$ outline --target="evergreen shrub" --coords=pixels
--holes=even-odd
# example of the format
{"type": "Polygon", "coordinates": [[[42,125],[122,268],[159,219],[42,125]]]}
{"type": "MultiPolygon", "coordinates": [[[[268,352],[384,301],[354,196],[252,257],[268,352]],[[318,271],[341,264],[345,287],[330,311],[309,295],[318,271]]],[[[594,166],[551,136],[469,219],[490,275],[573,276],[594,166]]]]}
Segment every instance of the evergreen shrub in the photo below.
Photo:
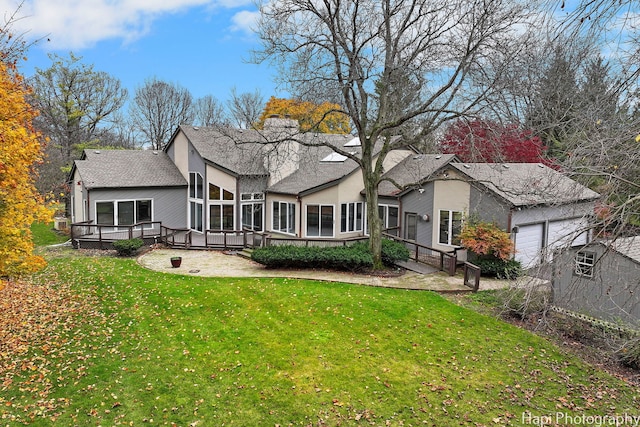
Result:
{"type": "Polygon", "coordinates": [[[124,256],[126,257],[131,256],[137,252],[137,250],[141,248],[144,244],[143,240],[139,238],[134,238],[133,239],[119,240],[115,241],[112,245],[117,252],[119,256],[124,256]]]}

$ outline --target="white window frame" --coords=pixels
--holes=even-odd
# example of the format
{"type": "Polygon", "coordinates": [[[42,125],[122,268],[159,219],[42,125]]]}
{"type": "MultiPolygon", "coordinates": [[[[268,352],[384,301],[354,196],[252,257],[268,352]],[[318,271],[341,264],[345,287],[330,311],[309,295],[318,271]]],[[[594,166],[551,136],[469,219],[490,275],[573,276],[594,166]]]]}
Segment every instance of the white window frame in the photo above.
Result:
{"type": "Polygon", "coordinates": [[[340,206],[340,233],[350,233],[363,231],[365,219],[365,209],[364,202],[361,201],[357,202],[342,203],[340,206]],[[358,213],[359,215],[359,221],[358,218],[358,213]]]}
{"type": "MultiPolygon", "coordinates": [[[[95,220],[98,224],[98,204],[103,203],[111,203],[113,207],[113,224],[108,224],[114,227],[123,226],[129,226],[134,225],[138,223],[138,202],[145,201],[150,201],[150,211],[151,217],[150,221],[153,222],[153,217],[154,209],[153,211],[154,200],[151,198],[143,198],[139,199],[124,199],[102,200],[94,200],[94,210],[95,220]],[[125,202],[133,202],[134,209],[133,214],[133,224],[119,224],[118,220],[119,216],[118,208],[119,204],[125,202]]],[[[147,226],[152,228],[152,225],[147,226]]]]}
{"type": "Polygon", "coordinates": [[[207,209],[208,221],[208,229],[215,231],[229,231],[236,230],[236,211],[235,206],[236,194],[232,191],[228,190],[220,185],[212,182],[208,182],[206,187],[207,189],[208,205],[207,209]],[[215,206],[219,207],[219,217],[217,219],[221,225],[217,228],[213,228],[214,219],[211,214],[211,209],[215,206]],[[232,210],[231,215],[232,223],[231,227],[224,227],[225,212],[225,208],[229,208],[230,206],[232,210]],[[219,198],[213,198],[211,194],[211,186],[217,187],[219,191],[219,198]],[[224,196],[229,195],[229,198],[224,196]]]}
{"type": "Polygon", "coordinates": [[[194,225],[192,219],[192,206],[195,205],[200,212],[200,225],[203,229],[205,220],[204,215],[204,204],[202,200],[194,199],[190,199],[188,204],[189,208],[188,216],[189,214],[189,228],[194,231],[201,233],[204,231],[198,228],[194,228],[194,225]]]}
{"type": "Polygon", "coordinates": [[[189,172],[189,199],[196,200],[204,200],[204,193],[205,189],[203,176],[198,172],[189,172]],[[192,176],[194,182],[192,185],[192,176]],[[198,188],[200,188],[200,192],[198,192],[198,188]],[[201,184],[198,187],[198,182],[201,184]]]}
{"type": "Polygon", "coordinates": [[[273,201],[271,213],[272,213],[272,227],[273,231],[277,231],[282,233],[291,235],[295,235],[296,217],[295,219],[296,204],[291,202],[277,201],[273,201]],[[280,213],[283,207],[286,211],[284,228],[282,227],[281,220],[282,216],[280,213]],[[276,203],[278,206],[278,216],[275,215],[275,209],[276,203]]]}
{"type": "Polygon", "coordinates": [[[305,235],[306,237],[329,238],[335,237],[335,205],[331,204],[309,204],[305,206],[305,221],[306,219],[305,235]],[[309,217],[309,207],[318,207],[318,234],[310,234],[309,217]],[[331,234],[322,234],[323,230],[323,208],[331,208],[331,228],[330,226],[331,234]]]}
{"type": "Polygon", "coordinates": [[[384,204],[378,204],[378,213],[380,214],[381,207],[383,211],[383,216],[381,217],[382,225],[383,230],[390,228],[389,223],[389,209],[395,209],[397,214],[395,215],[396,220],[396,224],[392,227],[397,229],[400,225],[400,217],[399,219],[400,210],[398,205],[384,204]]]}
{"type": "Polygon", "coordinates": [[[438,211],[438,242],[440,245],[453,246],[459,246],[459,240],[456,244],[456,237],[453,232],[454,214],[460,214],[460,228],[461,230],[463,225],[464,219],[464,212],[460,211],[443,209],[438,211]],[[442,242],[441,236],[442,230],[442,213],[448,213],[447,238],[447,242],[442,242]]]}
{"type": "Polygon", "coordinates": [[[205,188],[203,176],[198,172],[192,170],[189,174],[189,187],[188,210],[189,228],[194,231],[201,233],[204,232],[205,222],[205,215],[204,196],[205,188]],[[194,206],[200,213],[200,224],[194,224],[197,220],[197,211],[194,212],[194,206]]]}
{"type": "Polygon", "coordinates": [[[240,216],[241,226],[243,229],[246,227],[254,231],[263,231],[264,229],[265,214],[264,199],[264,193],[258,192],[252,193],[241,193],[241,207],[240,216]],[[251,210],[249,221],[246,221],[245,208],[250,206],[251,210]],[[256,226],[256,208],[259,208],[260,225],[256,226]]]}
{"type": "Polygon", "coordinates": [[[574,275],[589,278],[593,278],[596,259],[596,255],[594,252],[584,251],[578,251],[575,256],[574,275]]]}

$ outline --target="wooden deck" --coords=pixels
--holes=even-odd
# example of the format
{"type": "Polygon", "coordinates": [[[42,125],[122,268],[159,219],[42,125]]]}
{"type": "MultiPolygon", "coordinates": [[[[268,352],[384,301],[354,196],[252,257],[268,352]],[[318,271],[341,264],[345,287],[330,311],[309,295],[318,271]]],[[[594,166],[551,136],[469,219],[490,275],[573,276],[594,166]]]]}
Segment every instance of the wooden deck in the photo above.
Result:
{"type": "MultiPolygon", "coordinates": [[[[233,231],[207,230],[200,232],[188,229],[175,229],[163,226],[160,222],[147,222],[124,226],[100,225],[89,222],[71,224],[71,241],[74,248],[112,249],[114,241],[135,238],[141,238],[146,245],[161,243],[171,248],[182,249],[200,249],[239,250],[274,245],[325,246],[345,246],[369,238],[365,236],[349,239],[313,239],[282,236],[272,236],[268,233],[256,232],[251,230],[233,231]]],[[[385,233],[385,237],[403,243],[412,253],[410,263],[398,263],[404,268],[424,274],[428,274],[438,271],[445,271],[451,276],[455,275],[459,260],[456,251],[446,252],[403,239],[385,233]]],[[[465,284],[477,290],[481,270],[475,265],[465,262],[465,284]]]]}

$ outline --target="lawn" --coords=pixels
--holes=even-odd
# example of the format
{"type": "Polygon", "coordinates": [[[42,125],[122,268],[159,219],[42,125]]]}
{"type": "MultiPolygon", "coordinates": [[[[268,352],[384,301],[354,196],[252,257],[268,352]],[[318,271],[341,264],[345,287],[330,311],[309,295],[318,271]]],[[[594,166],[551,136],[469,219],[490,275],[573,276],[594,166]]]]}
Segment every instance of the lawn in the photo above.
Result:
{"type": "Polygon", "coordinates": [[[639,415],[636,392],[624,383],[586,365],[541,338],[503,322],[456,305],[433,293],[291,279],[221,279],[165,274],[145,270],[130,259],[82,255],[77,251],[59,248],[48,252],[49,267],[26,283],[12,283],[0,295],[5,304],[0,326],[0,421],[0,425],[152,425],[189,426],[384,425],[479,426],[526,425],[522,419],[532,422],[557,413],[598,416],[639,415]],[[29,300],[30,313],[9,310],[6,301],[29,300]]]}
{"type": "Polygon", "coordinates": [[[69,235],[62,232],[56,231],[53,228],[53,223],[34,223],[31,227],[31,231],[33,239],[35,245],[39,246],[43,246],[56,244],[65,242],[69,239],[69,235]]]}

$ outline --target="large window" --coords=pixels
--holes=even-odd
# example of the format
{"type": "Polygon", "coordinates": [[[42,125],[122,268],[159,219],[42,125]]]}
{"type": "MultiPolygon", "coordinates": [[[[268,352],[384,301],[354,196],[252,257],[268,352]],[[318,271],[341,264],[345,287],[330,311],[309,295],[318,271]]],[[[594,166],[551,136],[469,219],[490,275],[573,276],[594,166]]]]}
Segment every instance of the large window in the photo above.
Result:
{"type": "Polygon", "coordinates": [[[203,231],[203,216],[204,206],[203,201],[204,197],[203,182],[203,178],[201,174],[196,172],[189,172],[189,209],[190,229],[201,232],[203,231]]]}
{"type": "Polygon", "coordinates": [[[132,225],[134,222],[134,201],[121,201],[117,203],[118,207],[118,225],[132,225]]]}
{"type": "Polygon", "coordinates": [[[398,227],[399,223],[398,219],[399,213],[399,209],[397,206],[389,205],[378,205],[378,212],[381,219],[383,229],[393,229],[398,227]]]}
{"type": "Polygon", "coordinates": [[[208,184],[209,199],[209,228],[212,230],[221,230],[230,231],[234,230],[234,223],[235,213],[234,203],[235,197],[234,193],[219,186],[211,183],[208,184]]]}
{"type": "Polygon", "coordinates": [[[96,202],[96,214],[97,224],[102,225],[115,225],[114,212],[115,214],[114,202],[111,201],[107,202],[96,202]]]}
{"type": "Polygon", "coordinates": [[[232,192],[210,183],[209,186],[209,200],[215,200],[234,201],[234,195],[232,192]]]}
{"type": "Polygon", "coordinates": [[[210,229],[215,230],[221,230],[230,231],[234,230],[234,205],[227,205],[213,204],[209,206],[210,216],[210,229]]]}
{"type": "Polygon", "coordinates": [[[196,172],[189,172],[189,197],[193,199],[203,199],[204,195],[203,190],[203,178],[201,174],[196,172]]]}
{"type": "Polygon", "coordinates": [[[295,203],[279,202],[275,202],[273,202],[273,219],[272,223],[274,231],[278,231],[290,234],[295,234],[295,203]]]}
{"type": "Polygon", "coordinates": [[[201,232],[203,231],[203,203],[195,201],[190,201],[190,229],[201,232]]]}
{"type": "Polygon", "coordinates": [[[577,252],[575,259],[575,269],[574,271],[575,275],[580,276],[591,278],[593,277],[595,262],[595,253],[589,252],[577,252]]]}
{"type": "Polygon", "coordinates": [[[248,229],[256,231],[263,231],[263,207],[264,193],[243,193],[241,196],[242,205],[241,206],[241,215],[242,227],[248,229]]]}
{"type": "Polygon", "coordinates": [[[446,245],[459,245],[460,243],[459,235],[462,228],[463,213],[458,211],[441,210],[439,213],[439,234],[438,243],[446,245]]]}
{"type": "Polygon", "coordinates": [[[152,221],[152,200],[124,200],[122,201],[102,201],[96,202],[96,214],[97,224],[104,225],[131,225],[143,222],[152,221]]]}
{"type": "Polygon", "coordinates": [[[333,237],[334,233],[333,231],[334,217],[334,207],[331,205],[307,205],[307,222],[306,235],[309,237],[333,237]]]}
{"type": "Polygon", "coordinates": [[[352,203],[345,203],[341,204],[341,232],[344,233],[349,232],[362,231],[363,227],[363,218],[364,206],[363,202],[354,202],[352,203]]]}

